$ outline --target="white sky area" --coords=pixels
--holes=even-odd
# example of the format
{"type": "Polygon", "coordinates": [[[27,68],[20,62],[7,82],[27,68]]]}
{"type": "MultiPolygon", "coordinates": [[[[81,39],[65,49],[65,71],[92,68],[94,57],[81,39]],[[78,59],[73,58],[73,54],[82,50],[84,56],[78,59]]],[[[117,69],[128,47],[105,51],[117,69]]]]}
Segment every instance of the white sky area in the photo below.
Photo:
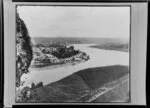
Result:
{"type": "Polygon", "coordinates": [[[33,37],[90,37],[109,38],[129,38],[130,30],[130,8],[128,7],[91,7],[81,6],[83,7],[75,6],[18,6],[17,9],[18,13],[21,18],[25,23],[29,31],[30,36],[33,37]]]}

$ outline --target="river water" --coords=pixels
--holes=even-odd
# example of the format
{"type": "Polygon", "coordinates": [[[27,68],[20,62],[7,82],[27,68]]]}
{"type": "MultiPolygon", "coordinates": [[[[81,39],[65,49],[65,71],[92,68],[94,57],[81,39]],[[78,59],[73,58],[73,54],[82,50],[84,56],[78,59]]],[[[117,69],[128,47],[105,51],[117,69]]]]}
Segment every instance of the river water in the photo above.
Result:
{"type": "Polygon", "coordinates": [[[76,72],[80,70],[87,69],[85,68],[100,67],[112,65],[124,65],[129,66],[129,54],[128,52],[124,52],[112,50],[107,50],[90,47],[91,46],[94,44],[74,44],[75,49],[79,49],[79,50],[84,52],[90,56],[90,58],[88,61],[77,64],[73,66],[73,65],[58,66],[54,68],[51,68],[51,66],[49,66],[45,68],[40,69],[34,68],[29,68],[29,73],[27,74],[23,74],[20,80],[25,82],[22,87],[26,86],[30,86],[32,82],[37,83],[41,81],[42,81],[44,85],[49,84],[51,83],[59,80],[76,72]]]}

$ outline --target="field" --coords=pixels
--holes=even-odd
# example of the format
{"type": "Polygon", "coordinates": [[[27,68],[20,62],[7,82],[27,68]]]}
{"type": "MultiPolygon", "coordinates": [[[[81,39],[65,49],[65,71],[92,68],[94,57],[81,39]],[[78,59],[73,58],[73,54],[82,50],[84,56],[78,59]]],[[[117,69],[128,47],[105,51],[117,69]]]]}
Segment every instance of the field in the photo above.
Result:
{"type": "Polygon", "coordinates": [[[126,85],[126,83],[121,83],[124,81],[128,80],[128,68],[127,66],[115,65],[113,66],[99,67],[95,68],[91,68],[79,71],[67,77],[55,82],[42,87],[38,88],[37,89],[32,91],[32,94],[36,94],[36,96],[29,102],[48,102],[52,103],[71,102],[102,102],[106,101],[108,102],[115,101],[115,99],[118,99],[119,96],[119,100],[129,99],[129,95],[127,95],[129,91],[127,89],[123,90],[129,85],[126,85]],[[97,94],[98,98],[94,98],[97,94]],[[112,97],[116,97],[116,98],[110,98],[110,96],[112,97]],[[99,97],[102,95],[103,98],[99,97]],[[121,92],[116,92],[119,91],[121,92]],[[106,91],[106,95],[105,93],[106,91]],[[109,96],[109,100],[108,98],[109,96]]]}

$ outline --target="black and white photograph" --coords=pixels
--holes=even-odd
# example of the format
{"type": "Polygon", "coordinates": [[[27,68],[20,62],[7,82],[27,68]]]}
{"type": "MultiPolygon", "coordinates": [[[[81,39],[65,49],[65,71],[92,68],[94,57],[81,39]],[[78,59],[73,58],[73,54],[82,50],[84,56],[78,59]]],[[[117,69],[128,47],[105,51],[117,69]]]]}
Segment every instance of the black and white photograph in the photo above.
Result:
{"type": "Polygon", "coordinates": [[[121,103],[130,103],[130,6],[68,6],[54,6],[49,5],[45,6],[37,5],[17,5],[16,10],[16,73],[15,99],[16,103],[121,103]]]}

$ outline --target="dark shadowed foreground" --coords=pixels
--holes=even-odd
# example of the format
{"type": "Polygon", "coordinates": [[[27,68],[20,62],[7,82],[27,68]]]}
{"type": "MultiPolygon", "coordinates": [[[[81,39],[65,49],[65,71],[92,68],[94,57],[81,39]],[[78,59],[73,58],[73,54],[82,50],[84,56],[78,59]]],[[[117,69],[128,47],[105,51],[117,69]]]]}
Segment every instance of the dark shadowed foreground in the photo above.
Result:
{"type": "Polygon", "coordinates": [[[77,72],[71,75],[56,82],[38,88],[31,91],[31,96],[30,100],[27,100],[27,102],[47,102],[54,103],[73,102],[128,102],[129,100],[129,86],[128,82],[129,78],[129,71],[128,66],[117,65],[113,65],[113,66],[90,68],[83,70],[77,72]]]}

